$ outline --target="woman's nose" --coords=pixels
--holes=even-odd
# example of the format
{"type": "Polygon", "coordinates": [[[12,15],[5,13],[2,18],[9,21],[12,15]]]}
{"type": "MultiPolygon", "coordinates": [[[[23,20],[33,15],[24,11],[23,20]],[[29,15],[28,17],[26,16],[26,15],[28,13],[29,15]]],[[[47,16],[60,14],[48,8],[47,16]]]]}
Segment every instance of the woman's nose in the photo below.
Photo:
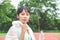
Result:
{"type": "Polygon", "coordinates": [[[25,19],[27,16],[28,15],[24,15],[25,19]]]}

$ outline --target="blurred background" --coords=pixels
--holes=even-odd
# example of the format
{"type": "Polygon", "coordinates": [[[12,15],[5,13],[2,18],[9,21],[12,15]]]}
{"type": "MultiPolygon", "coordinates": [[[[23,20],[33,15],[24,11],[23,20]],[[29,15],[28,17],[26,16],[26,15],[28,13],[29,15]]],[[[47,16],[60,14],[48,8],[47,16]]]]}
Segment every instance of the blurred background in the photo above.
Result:
{"type": "MultiPolygon", "coordinates": [[[[50,37],[50,40],[52,40],[51,38],[55,37],[53,40],[56,40],[55,38],[60,38],[60,0],[0,0],[0,39],[3,40],[5,38],[5,36],[9,29],[12,26],[12,21],[16,20],[16,12],[18,7],[20,7],[20,6],[26,6],[29,7],[30,10],[30,14],[31,16],[30,16],[30,21],[28,22],[29,25],[32,29],[34,31],[34,33],[39,33],[42,30],[44,31],[45,37],[47,38],[47,37],[50,37]],[[53,36],[54,34],[55,33],[56,36],[53,36]],[[47,33],[50,33],[50,34],[47,34],[47,33]],[[2,35],[3,37],[1,37],[2,35]],[[47,35],[50,35],[50,36],[47,35]],[[46,34],[45,33],[46,33],[46,34]],[[52,34],[51,33],[52,33],[52,34]],[[51,35],[50,35],[51,34],[51,35]],[[2,38],[2,39],[1,39],[2,38]]],[[[37,40],[38,39],[38,34],[37,35],[35,34],[37,40]]],[[[49,38],[48,39],[49,40],[49,38]]],[[[59,40],[60,40],[60,39],[59,40]]]]}
{"type": "Polygon", "coordinates": [[[20,6],[24,6],[24,5],[28,7],[29,7],[30,11],[30,16],[31,14],[30,19],[29,23],[28,23],[30,27],[31,27],[34,32],[40,32],[40,30],[44,30],[42,31],[50,33],[51,32],[55,33],[59,33],[60,31],[60,0],[0,0],[0,35],[5,35],[6,35],[7,31],[8,31],[12,24],[12,21],[16,20],[16,12],[18,7],[20,6]],[[3,34],[1,34],[1,33],[2,33],[3,34]]]}

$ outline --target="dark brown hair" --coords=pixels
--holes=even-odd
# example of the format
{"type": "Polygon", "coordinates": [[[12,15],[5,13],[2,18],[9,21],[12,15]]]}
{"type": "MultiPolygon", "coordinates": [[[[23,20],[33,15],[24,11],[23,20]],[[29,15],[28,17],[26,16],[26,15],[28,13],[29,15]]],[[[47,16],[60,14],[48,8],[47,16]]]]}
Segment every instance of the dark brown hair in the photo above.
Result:
{"type": "MultiPolygon", "coordinates": [[[[23,9],[29,13],[30,13],[30,11],[28,7],[26,6],[20,6],[22,7],[18,7],[17,11],[17,15],[19,15],[23,10],[23,9]]],[[[20,20],[17,18],[16,16],[16,20],[20,20]]]]}
{"type": "Polygon", "coordinates": [[[22,6],[18,8],[17,12],[18,16],[23,10],[23,9],[29,13],[30,13],[30,11],[28,7],[26,6],[22,6]]]}

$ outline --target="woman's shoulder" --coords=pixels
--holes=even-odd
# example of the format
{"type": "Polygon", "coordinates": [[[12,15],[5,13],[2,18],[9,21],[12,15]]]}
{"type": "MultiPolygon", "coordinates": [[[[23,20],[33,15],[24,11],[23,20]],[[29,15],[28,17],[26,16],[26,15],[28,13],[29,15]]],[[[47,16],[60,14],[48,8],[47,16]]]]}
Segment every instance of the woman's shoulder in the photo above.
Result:
{"type": "Polygon", "coordinates": [[[23,24],[18,20],[12,22],[12,26],[18,27],[22,26],[19,24],[23,24]]]}

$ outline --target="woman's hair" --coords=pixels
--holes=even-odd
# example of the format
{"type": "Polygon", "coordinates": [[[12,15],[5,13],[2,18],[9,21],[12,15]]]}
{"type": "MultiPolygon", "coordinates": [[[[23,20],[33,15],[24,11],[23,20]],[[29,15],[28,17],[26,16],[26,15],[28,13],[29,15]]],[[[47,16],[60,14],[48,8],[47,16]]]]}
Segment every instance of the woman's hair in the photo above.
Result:
{"type": "Polygon", "coordinates": [[[30,11],[28,7],[26,6],[22,6],[18,8],[17,11],[17,15],[19,15],[23,10],[23,9],[29,13],[30,13],[30,11]]]}
{"type": "MultiPolygon", "coordinates": [[[[26,6],[20,6],[22,7],[18,7],[17,12],[18,17],[19,15],[23,10],[23,8],[26,12],[30,13],[30,11],[28,7],[26,6]]],[[[16,20],[19,20],[19,17],[18,19],[16,15],[16,20]]]]}

